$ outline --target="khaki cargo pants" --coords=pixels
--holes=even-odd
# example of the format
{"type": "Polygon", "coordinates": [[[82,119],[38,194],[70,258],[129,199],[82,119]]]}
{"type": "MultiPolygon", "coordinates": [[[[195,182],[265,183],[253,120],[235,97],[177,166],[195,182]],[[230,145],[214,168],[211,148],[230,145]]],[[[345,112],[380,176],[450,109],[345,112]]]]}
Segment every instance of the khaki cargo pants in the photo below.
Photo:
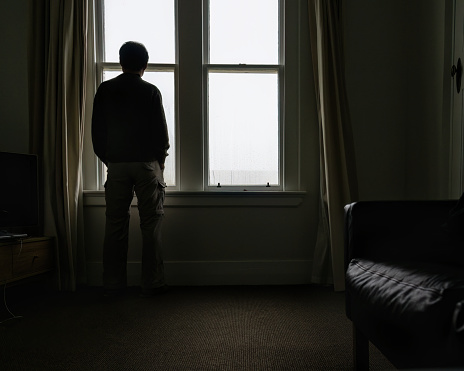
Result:
{"type": "Polygon", "coordinates": [[[153,162],[135,162],[113,163],[108,164],[107,180],[105,184],[106,216],[105,236],[103,251],[103,284],[105,289],[120,289],[127,286],[127,261],[130,211],[130,207],[135,191],[140,220],[140,226],[142,237],[142,264],[141,285],[144,290],[165,285],[161,238],[161,228],[164,212],[165,185],[162,172],[158,162],[153,162]]]}

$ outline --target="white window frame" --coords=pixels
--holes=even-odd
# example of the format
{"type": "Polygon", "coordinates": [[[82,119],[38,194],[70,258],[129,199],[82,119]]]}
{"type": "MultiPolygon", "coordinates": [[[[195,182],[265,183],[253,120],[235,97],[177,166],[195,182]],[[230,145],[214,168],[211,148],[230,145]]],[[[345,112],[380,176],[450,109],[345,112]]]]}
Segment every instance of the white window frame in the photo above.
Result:
{"type": "Polygon", "coordinates": [[[209,37],[210,33],[209,26],[209,0],[203,0],[203,81],[204,97],[203,101],[204,107],[205,137],[204,141],[205,145],[204,150],[204,178],[203,180],[205,189],[209,191],[232,191],[236,190],[255,191],[282,191],[284,179],[283,176],[283,156],[284,150],[283,127],[284,89],[284,59],[285,55],[284,34],[284,0],[278,0],[279,4],[278,14],[279,26],[278,64],[274,65],[242,64],[211,64],[209,60],[209,37]],[[208,130],[209,126],[208,117],[208,78],[209,72],[252,73],[276,73],[278,77],[279,106],[278,113],[278,144],[279,142],[278,155],[279,160],[278,169],[278,173],[279,185],[209,185],[209,145],[208,141],[209,135],[208,130]]]}
{"type": "MultiPolygon", "coordinates": [[[[277,194],[302,191],[301,184],[301,167],[299,135],[301,130],[300,123],[300,73],[301,69],[299,48],[300,42],[300,27],[299,14],[302,0],[279,0],[279,16],[280,38],[279,53],[280,65],[246,65],[237,67],[253,73],[259,69],[278,70],[279,88],[279,122],[280,128],[279,145],[279,186],[264,187],[248,186],[208,186],[207,171],[208,167],[207,96],[207,71],[215,69],[236,70],[237,65],[213,65],[206,63],[206,48],[209,44],[205,30],[208,25],[202,20],[208,8],[208,0],[175,0],[176,52],[175,64],[149,64],[148,70],[167,69],[174,70],[175,80],[176,187],[168,187],[167,193],[173,195],[206,193],[243,194],[243,191],[258,191],[273,197],[277,194]],[[186,108],[185,103],[193,95],[197,98],[186,108]],[[286,41],[291,40],[290,49],[287,50],[286,41]],[[289,13],[290,21],[285,18],[289,13]],[[195,33],[192,40],[191,31],[195,33]]],[[[89,94],[90,115],[87,114],[87,139],[85,145],[84,189],[89,193],[103,189],[102,179],[104,167],[93,153],[90,135],[90,120],[93,95],[89,94]]],[[[94,20],[95,44],[93,49],[95,65],[93,72],[94,94],[102,78],[103,68],[120,69],[119,63],[102,63],[103,50],[102,41],[102,1],[95,1],[95,13],[94,20]]]]}

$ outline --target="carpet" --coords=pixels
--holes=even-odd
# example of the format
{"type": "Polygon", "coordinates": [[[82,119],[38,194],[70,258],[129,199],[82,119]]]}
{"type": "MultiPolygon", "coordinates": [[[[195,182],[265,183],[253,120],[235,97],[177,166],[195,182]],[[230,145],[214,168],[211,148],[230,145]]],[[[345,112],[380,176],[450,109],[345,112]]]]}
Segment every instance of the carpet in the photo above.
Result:
{"type": "MultiPolygon", "coordinates": [[[[101,288],[84,287],[73,293],[62,293],[36,289],[6,288],[6,303],[10,311],[21,318],[5,321],[0,326],[0,370],[239,370],[352,370],[352,327],[344,312],[344,294],[335,292],[331,288],[314,286],[214,286],[209,287],[171,287],[168,293],[152,298],[140,298],[136,288],[129,288],[125,294],[116,298],[103,298],[101,288]]],[[[371,370],[386,370],[395,368],[371,345],[370,354],[371,370]]],[[[4,307],[0,322],[9,316],[4,307]]]]}

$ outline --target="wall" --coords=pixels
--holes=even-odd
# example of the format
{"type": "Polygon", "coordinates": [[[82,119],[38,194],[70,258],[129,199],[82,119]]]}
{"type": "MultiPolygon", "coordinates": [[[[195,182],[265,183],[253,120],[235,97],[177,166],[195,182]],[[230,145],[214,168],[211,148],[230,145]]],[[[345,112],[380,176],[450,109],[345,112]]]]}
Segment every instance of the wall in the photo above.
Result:
{"type": "MultiPolygon", "coordinates": [[[[433,198],[443,195],[438,168],[448,153],[442,144],[442,110],[446,111],[441,94],[443,74],[450,69],[443,64],[444,8],[442,2],[431,0],[350,0],[345,2],[346,72],[362,199],[390,199],[433,198]]],[[[306,46],[299,51],[300,65],[299,72],[301,99],[292,115],[301,122],[297,138],[290,142],[298,148],[301,187],[307,194],[285,200],[282,207],[275,200],[268,206],[255,206],[262,201],[254,198],[249,205],[224,206],[224,199],[211,206],[206,199],[195,205],[189,205],[190,195],[179,206],[168,196],[164,229],[168,278],[175,284],[248,283],[306,283],[309,279],[317,224],[318,164],[317,133],[313,124],[315,118],[307,36],[304,32],[294,41],[306,46]]],[[[9,2],[0,2],[0,41],[3,72],[0,83],[3,93],[0,103],[0,150],[27,152],[28,146],[27,101],[27,0],[17,0],[9,2]]],[[[87,195],[84,213],[89,282],[98,283],[100,278],[104,215],[101,198],[87,195]]],[[[133,207],[129,272],[133,284],[137,283],[139,271],[139,241],[137,212],[133,207]]],[[[302,0],[300,20],[304,31],[307,11],[302,0]]]]}
{"type": "Polygon", "coordinates": [[[0,1],[0,35],[1,67],[0,84],[2,95],[0,102],[0,151],[28,153],[29,134],[28,123],[28,96],[27,73],[27,34],[28,30],[27,19],[28,9],[27,0],[19,0],[15,1],[0,1]]]}
{"type": "MultiPolygon", "coordinates": [[[[315,241],[314,231],[309,223],[313,208],[306,196],[298,206],[267,206],[263,207],[251,206],[222,206],[216,197],[212,206],[207,205],[190,207],[186,206],[174,207],[168,197],[163,228],[163,238],[165,246],[165,257],[166,273],[169,284],[195,285],[216,284],[283,284],[308,283],[311,269],[312,251],[311,241],[315,241]]],[[[101,278],[101,248],[103,240],[104,214],[104,206],[85,207],[86,239],[89,280],[94,283],[99,283],[101,278]]],[[[138,218],[137,209],[133,206],[131,219],[129,262],[128,270],[129,280],[132,284],[137,284],[140,272],[140,248],[141,240],[138,231],[138,218]]],[[[206,202],[192,196],[196,203],[206,202]]]]}
{"type": "Polygon", "coordinates": [[[447,173],[448,159],[446,129],[448,122],[443,120],[443,112],[449,102],[444,91],[444,77],[449,75],[449,66],[444,64],[446,30],[445,25],[445,10],[447,2],[430,0],[391,0],[385,1],[351,0],[345,2],[346,67],[347,87],[354,133],[361,199],[416,199],[447,198],[447,173]]]}

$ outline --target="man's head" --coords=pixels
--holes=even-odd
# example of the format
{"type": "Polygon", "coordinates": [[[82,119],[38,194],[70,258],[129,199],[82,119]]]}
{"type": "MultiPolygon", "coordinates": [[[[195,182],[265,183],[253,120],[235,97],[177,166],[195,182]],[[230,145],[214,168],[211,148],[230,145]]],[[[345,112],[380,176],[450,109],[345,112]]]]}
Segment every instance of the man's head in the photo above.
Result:
{"type": "Polygon", "coordinates": [[[125,70],[135,72],[140,71],[145,69],[147,65],[149,57],[148,53],[144,45],[140,43],[132,41],[128,41],[122,45],[119,51],[120,63],[124,71],[125,70]]]}

